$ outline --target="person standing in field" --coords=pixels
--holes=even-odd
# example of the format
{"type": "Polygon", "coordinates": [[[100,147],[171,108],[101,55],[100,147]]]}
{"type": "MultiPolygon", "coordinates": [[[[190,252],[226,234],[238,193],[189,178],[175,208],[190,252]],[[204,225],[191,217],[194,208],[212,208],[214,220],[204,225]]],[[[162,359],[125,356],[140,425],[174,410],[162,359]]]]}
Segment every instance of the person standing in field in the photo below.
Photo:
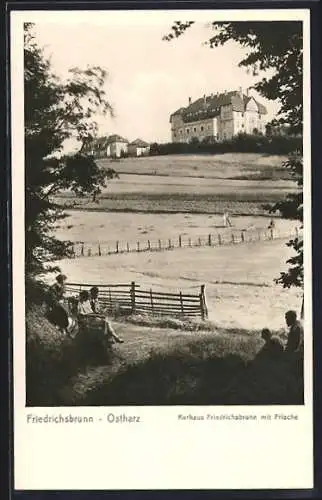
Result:
{"type": "Polygon", "coordinates": [[[303,350],[304,333],[302,323],[297,319],[297,315],[295,311],[291,310],[286,312],[285,317],[286,323],[289,328],[287,343],[286,347],[285,352],[291,354],[296,353],[300,354],[303,350]]]}
{"type": "Polygon", "coordinates": [[[303,377],[304,351],[304,331],[301,322],[297,319],[297,315],[295,311],[290,310],[286,312],[285,317],[286,323],[289,328],[288,338],[285,350],[286,358],[289,361],[292,372],[294,373],[296,377],[303,377]]]}
{"type": "Polygon", "coordinates": [[[224,227],[232,227],[232,224],[230,219],[229,212],[227,211],[225,211],[223,215],[223,221],[224,227]]]}
{"type": "Polygon", "coordinates": [[[274,219],[271,219],[269,225],[268,224],[268,229],[273,229],[271,230],[275,229],[275,223],[274,219]]]}

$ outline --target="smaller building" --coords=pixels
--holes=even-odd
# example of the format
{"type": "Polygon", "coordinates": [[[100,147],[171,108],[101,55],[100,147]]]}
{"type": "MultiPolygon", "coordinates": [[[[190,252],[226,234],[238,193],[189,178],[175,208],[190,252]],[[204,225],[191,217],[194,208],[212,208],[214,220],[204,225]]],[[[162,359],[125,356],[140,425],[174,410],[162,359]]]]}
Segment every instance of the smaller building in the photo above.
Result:
{"type": "Polygon", "coordinates": [[[104,158],[108,157],[113,158],[119,158],[128,154],[128,140],[118,135],[114,134],[107,137],[101,137],[94,139],[90,141],[85,141],[81,149],[81,152],[92,156],[95,158],[104,158]]]}
{"type": "Polygon", "coordinates": [[[107,139],[107,143],[106,156],[109,157],[115,158],[119,158],[128,154],[128,140],[118,135],[115,134],[110,136],[107,139]]]}
{"type": "Polygon", "coordinates": [[[136,140],[130,143],[128,147],[128,151],[129,155],[134,156],[138,156],[136,157],[148,155],[150,150],[150,145],[141,139],[136,139],[136,140]]]}

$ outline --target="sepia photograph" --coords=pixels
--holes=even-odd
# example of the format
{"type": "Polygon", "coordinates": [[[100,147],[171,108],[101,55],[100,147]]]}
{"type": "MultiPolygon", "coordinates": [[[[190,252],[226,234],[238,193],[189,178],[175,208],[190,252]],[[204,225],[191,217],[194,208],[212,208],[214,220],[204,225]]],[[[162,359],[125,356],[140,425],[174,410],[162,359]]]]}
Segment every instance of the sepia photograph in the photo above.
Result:
{"type": "Polygon", "coordinates": [[[304,320],[304,253],[305,207],[303,186],[310,175],[310,164],[303,152],[304,91],[303,84],[303,20],[257,19],[218,20],[214,10],[207,21],[193,18],[154,16],[150,23],[145,12],[110,22],[72,19],[51,17],[23,23],[24,194],[25,373],[25,402],[32,416],[32,407],[205,406],[304,405],[304,337],[312,335],[304,320]]]}

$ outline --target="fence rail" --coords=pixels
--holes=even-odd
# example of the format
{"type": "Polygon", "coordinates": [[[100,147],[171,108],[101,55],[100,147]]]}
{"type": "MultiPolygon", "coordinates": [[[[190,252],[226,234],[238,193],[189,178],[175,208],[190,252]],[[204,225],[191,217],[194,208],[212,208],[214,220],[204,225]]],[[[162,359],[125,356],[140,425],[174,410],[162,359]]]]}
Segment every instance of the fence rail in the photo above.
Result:
{"type": "Polygon", "coordinates": [[[248,243],[260,241],[265,241],[295,237],[298,237],[300,230],[296,227],[294,231],[283,231],[274,229],[234,230],[228,231],[224,233],[210,233],[207,235],[190,237],[179,234],[176,238],[172,238],[132,242],[124,241],[117,241],[113,243],[107,242],[79,242],[74,244],[71,249],[71,256],[75,258],[95,256],[103,256],[115,254],[167,251],[177,248],[206,247],[210,247],[248,243]]]}
{"type": "Polygon", "coordinates": [[[110,314],[122,313],[127,314],[143,314],[163,316],[186,317],[199,317],[203,320],[208,317],[208,312],[205,295],[205,285],[201,285],[199,294],[194,294],[174,293],[155,292],[151,289],[147,290],[142,289],[138,284],[132,282],[128,284],[118,284],[102,285],[71,283],[66,284],[67,296],[73,296],[77,295],[84,290],[88,290],[94,286],[98,286],[99,290],[99,302],[103,309],[110,314]]]}

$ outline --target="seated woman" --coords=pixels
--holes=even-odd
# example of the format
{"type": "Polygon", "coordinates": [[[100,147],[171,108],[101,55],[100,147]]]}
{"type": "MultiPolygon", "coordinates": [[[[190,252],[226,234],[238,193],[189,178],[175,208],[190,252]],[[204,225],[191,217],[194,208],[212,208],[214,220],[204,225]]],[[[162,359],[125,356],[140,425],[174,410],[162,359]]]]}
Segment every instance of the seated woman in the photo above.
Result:
{"type": "Polygon", "coordinates": [[[123,343],[124,342],[115,332],[111,324],[106,315],[102,312],[101,312],[98,299],[99,291],[98,287],[96,286],[95,286],[90,289],[90,301],[92,312],[103,317],[104,317],[105,323],[105,334],[115,342],[119,343],[123,343]]]}

